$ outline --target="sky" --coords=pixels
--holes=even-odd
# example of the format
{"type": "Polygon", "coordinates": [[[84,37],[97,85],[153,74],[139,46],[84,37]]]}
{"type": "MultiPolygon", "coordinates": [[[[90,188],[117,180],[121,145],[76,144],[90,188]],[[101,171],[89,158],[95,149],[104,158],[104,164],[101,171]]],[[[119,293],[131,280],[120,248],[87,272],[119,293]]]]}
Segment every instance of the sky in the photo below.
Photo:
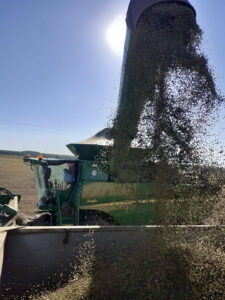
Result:
{"type": "MultiPolygon", "coordinates": [[[[125,15],[130,0],[0,0],[0,149],[21,151],[26,150],[34,150],[46,153],[70,154],[65,145],[69,143],[85,140],[107,126],[110,116],[116,111],[121,71],[123,42],[125,33],[125,15]]],[[[204,48],[217,77],[217,85],[225,96],[225,40],[224,36],[225,20],[225,0],[190,0],[197,12],[197,20],[204,33],[204,48]]],[[[223,126],[222,116],[217,128],[223,126]]]]}

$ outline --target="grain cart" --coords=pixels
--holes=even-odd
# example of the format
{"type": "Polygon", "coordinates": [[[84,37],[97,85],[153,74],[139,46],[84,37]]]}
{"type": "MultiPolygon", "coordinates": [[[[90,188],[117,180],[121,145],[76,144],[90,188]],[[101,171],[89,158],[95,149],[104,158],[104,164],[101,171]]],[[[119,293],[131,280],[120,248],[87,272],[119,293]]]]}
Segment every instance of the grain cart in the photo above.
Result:
{"type": "MultiPolygon", "coordinates": [[[[129,150],[134,127],[138,124],[134,123],[127,126],[127,133],[121,143],[121,138],[113,137],[115,149],[110,153],[108,168],[99,159],[99,155],[111,146],[101,142],[105,139],[100,135],[82,143],[71,144],[67,146],[77,157],[73,160],[24,159],[26,163],[33,167],[37,180],[39,195],[38,210],[50,212],[49,225],[55,226],[39,227],[19,227],[11,226],[0,228],[0,257],[1,295],[8,296],[28,294],[67,280],[71,270],[78,260],[80,250],[87,241],[92,241],[95,246],[94,256],[101,256],[112,261],[121,255],[125,259],[134,249],[143,249],[152,245],[150,253],[154,253],[154,241],[153,237],[161,231],[160,227],[145,224],[154,224],[154,189],[150,183],[144,180],[137,181],[138,176],[146,171],[138,164],[139,150],[129,150]],[[82,223],[86,216],[93,216],[97,211],[105,212],[101,219],[107,220],[107,224],[134,225],[145,225],[147,226],[77,226],[82,223]],[[130,156],[133,163],[129,170],[120,170],[120,150],[130,156]]],[[[128,109],[131,105],[129,101],[132,97],[132,88],[133,84],[129,66],[135,62],[135,57],[130,57],[129,53],[136,36],[136,30],[144,12],[150,7],[164,3],[184,6],[195,15],[195,11],[188,0],[131,0],[127,14],[127,35],[124,54],[118,112],[119,119],[126,118],[128,109]]],[[[203,235],[205,228],[209,231],[211,227],[191,227],[187,229],[181,226],[177,228],[178,233],[186,238],[203,235]]],[[[135,100],[136,105],[142,100],[140,95],[135,100]]]]}

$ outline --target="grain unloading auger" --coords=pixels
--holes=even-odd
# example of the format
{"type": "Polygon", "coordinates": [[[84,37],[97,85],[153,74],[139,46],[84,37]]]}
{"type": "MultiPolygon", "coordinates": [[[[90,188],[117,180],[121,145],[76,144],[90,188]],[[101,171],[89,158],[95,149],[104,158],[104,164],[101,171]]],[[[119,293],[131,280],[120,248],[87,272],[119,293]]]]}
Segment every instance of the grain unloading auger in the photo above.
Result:
{"type": "MultiPolygon", "coordinates": [[[[138,121],[144,102],[141,95],[134,94],[135,86],[139,84],[133,81],[131,64],[135,62],[135,52],[130,50],[135,45],[136,35],[136,30],[144,12],[151,7],[163,3],[185,6],[195,14],[194,9],[187,0],[168,1],[162,0],[131,0],[127,15],[127,34],[122,71],[120,98],[116,128],[113,136],[114,146],[110,145],[111,141],[105,131],[84,142],[67,146],[77,157],[73,160],[48,160],[40,158],[36,159],[28,158],[24,161],[33,167],[37,181],[39,196],[38,210],[47,212],[49,217],[48,221],[51,226],[33,227],[2,227],[0,234],[0,268],[2,295],[10,296],[15,295],[21,295],[32,290],[40,291],[43,287],[48,287],[66,279],[72,267],[78,259],[79,248],[86,242],[92,240],[95,245],[95,255],[113,259],[120,255],[125,257],[135,249],[149,247],[149,243],[142,242],[149,240],[152,250],[155,245],[151,241],[161,228],[152,226],[143,226],[154,224],[155,220],[154,211],[154,189],[149,182],[138,180],[147,170],[139,165],[138,158],[140,151],[136,149],[130,149],[131,142],[135,135],[138,121]],[[127,170],[121,170],[123,157],[129,155],[134,164],[127,170]],[[102,161],[102,157],[110,152],[107,165],[102,161]],[[82,224],[108,224],[105,226],[77,226],[82,224]],[[123,226],[108,226],[108,225],[119,224],[123,226]],[[125,225],[143,225],[141,226],[124,226],[125,225]],[[124,178],[121,184],[120,178],[124,178]]],[[[186,232],[187,238],[196,234],[204,234],[205,227],[190,227],[186,232]]],[[[183,235],[186,228],[180,226],[177,233],[183,235]]],[[[139,80],[145,76],[143,73],[139,80]]],[[[142,66],[138,66],[141,71],[142,66]]]]}

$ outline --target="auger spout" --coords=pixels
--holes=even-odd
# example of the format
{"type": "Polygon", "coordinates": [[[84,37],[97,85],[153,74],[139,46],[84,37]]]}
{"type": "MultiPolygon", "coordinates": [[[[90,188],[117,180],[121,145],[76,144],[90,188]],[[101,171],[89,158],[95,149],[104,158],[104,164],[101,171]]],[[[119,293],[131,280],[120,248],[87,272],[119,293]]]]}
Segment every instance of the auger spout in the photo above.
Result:
{"type": "MultiPolygon", "coordinates": [[[[158,80],[155,75],[157,66],[151,68],[152,64],[149,54],[149,49],[160,45],[152,45],[150,35],[157,34],[157,28],[152,29],[151,18],[151,11],[160,5],[164,13],[170,6],[175,8],[183,6],[192,19],[196,17],[195,10],[188,0],[169,1],[163,0],[131,0],[128,8],[126,20],[127,26],[127,31],[125,44],[119,95],[119,102],[117,110],[117,115],[114,122],[114,145],[110,167],[112,174],[118,175],[126,160],[131,144],[137,133],[140,116],[145,104],[149,100],[146,91],[153,89],[158,80]]],[[[159,24],[166,27],[164,15],[159,13],[158,18],[159,24]]],[[[174,51],[171,45],[171,49],[163,49],[162,51],[167,52],[174,51]]],[[[168,34],[172,34],[170,31],[168,34]]],[[[159,52],[162,50],[158,49],[159,52]]]]}

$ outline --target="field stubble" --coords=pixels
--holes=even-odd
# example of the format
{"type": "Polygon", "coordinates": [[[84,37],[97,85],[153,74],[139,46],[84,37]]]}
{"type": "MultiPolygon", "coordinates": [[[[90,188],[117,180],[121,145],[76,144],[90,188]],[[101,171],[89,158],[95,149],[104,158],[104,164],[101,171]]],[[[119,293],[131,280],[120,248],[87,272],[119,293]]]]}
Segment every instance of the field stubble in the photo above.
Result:
{"type": "Polygon", "coordinates": [[[36,204],[38,200],[38,196],[35,179],[33,171],[29,167],[23,163],[22,157],[12,156],[0,156],[0,187],[5,187],[14,194],[21,194],[22,197],[20,203],[19,208],[20,212],[29,215],[33,215],[37,209],[36,204]]]}

